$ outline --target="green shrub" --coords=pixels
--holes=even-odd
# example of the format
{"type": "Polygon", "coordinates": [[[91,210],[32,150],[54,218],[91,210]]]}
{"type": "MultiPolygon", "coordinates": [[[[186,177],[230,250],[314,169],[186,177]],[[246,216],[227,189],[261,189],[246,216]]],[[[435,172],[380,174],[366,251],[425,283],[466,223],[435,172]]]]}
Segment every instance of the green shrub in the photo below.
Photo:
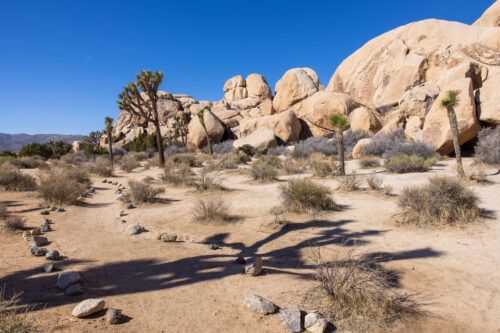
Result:
{"type": "Polygon", "coordinates": [[[402,193],[399,200],[399,206],[402,210],[402,222],[420,225],[438,224],[439,225],[452,225],[474,221],[480,216],[480,210],[478,207],[479,199],[475,193],[466,187],[459,181],[453,178],[441,177],[436,177],[429,180],[429,184],[419,187],[413,187],[405,188],[402,193]]]}
{"type": "Polygon", "coordinates": [[[0,157],[10,157],[14,158],[18,156],[14,153],[8,150],[1,150],[0,153],[0,157]]]}
{"type": "Polygon", "coordinates": [[[210,199],[206,200],[199,200],[195,205],[193,211],[194,221],[202,223],[207,223],[220,224],[225,223],[230,221],[230,218],[228,214],[228,206],[220,199],[210,199]]]}
{"type": "Polygon", "coordinates": [[[305,211],[314,213],[323,210],[327,210],[335,208],[335,204],[331,196],[331,190],[325,186],[317,184],[309,178],[289,179],[285,184],[281,184],[279,187],[283,201],[283,205],[290,211],[300,213],[305,211]]]}
{"type": "Polygon", "coordinates": [[[37,186],[36,180],[31,176],[23,173],[17,170],[9,169],[5,169],[0,171],[0,185],[4,187],[6,191],[19,191],[17,192],[26,191],[32,191],[36,190],[37,186]]]}
{"type": "Polygon", "coordinates": [[[145,132],[136,137],[128,144],[127,149],[132,152],[143,152],[151,150],[157,150],[157,144],[156,137],[155,133],[149,134],[145,132]]]}
{"type": "Polygon", "coordinates": [[[129,183],[130,190],[129,194],[130,196],[129,200],[137,204],[146,203],[152,203],[157,201],[159,195],[165,192],[164,188],[155,187],[145,182],[141,182],[130,180],[129,183]]]}
{"type": "Polygon", "coordinates": [[[397,173],[421,172],[425,172],[429,170],[437,161],[434,157],[429,158],[425,158],[420,156],[414,155],[398,155],[390,158],[386,160],[385,167],[388,172],[397,173]]]}
{"type": "Polygon", "coordinates": [[[52,152],[48,145],[42,143],[38,143],[34,142],[29,144],[22,147],[18,154],[18,156],[22,157],[31,156],[39,156],[45,159],[47,159],[51,158],[52,154],[52,152]]]}

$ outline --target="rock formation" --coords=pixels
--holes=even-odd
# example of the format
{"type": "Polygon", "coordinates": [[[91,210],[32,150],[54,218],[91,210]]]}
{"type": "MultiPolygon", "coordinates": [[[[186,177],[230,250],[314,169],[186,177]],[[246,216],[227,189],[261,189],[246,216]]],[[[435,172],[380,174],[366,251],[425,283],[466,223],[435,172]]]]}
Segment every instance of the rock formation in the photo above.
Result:
{"type": "MultiPolygon", "coordinates": [[[[411,23],[388,32],[370,41],[342,62],[333,75],[326,89],[321,84],[317,74],[311,68],[294,68],[285,72],[275,85],[274,95],[263,75],[252,73],[245,78],[240,75],[233,76],[225,82],[222,89],[223,97],[218,101],[197,101],[191,96],[161,92],[159,106],[163,136],[174,137],[172,115],[182,111],[192,116],[189,124],[188,147],[197,151],[206,145],[206,139],[195,113],[206,108],[205,120],[213,142],[217,143],[227,139],[239,139],[237,143],[247,142],[266,147],[278,144],[291,144],[310,135],[318,136],[330,134],[329,117],[332,113],[341,113],[349,116],[352,129],[376,132],[402,128],[409,139],[426,141],[438,151],[445,154],[451,153],[453,149],[446,111],[439,107],[439,101],[449,89],[460,89],[460,102],[456,109],[459,126],[459,139],[462,144],[474,139],[482,126],[497,126],[500,121],[500,24],[500,0],[496,2],[472,25],[433,19],[411,23]],[[275,135],[273,140],[269,130],[275,135]]],[[[118,118],[113,134],[118,141],[118,146],[123,145],[144,132],[153,133],[153,126],[134,116],[122,112],[118,118]]]]}

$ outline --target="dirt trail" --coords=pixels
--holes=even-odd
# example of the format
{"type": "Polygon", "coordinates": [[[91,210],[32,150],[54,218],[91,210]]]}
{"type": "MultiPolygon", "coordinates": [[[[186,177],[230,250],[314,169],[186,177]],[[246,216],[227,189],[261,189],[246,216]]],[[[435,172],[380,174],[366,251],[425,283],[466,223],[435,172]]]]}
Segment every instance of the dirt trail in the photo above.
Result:
{"type": "MultiPolygon", "coordinates": [[[[414,331],[473,331],[496,332],[500,329],[497,318],[500,311],[500,226],[497,218],[486,220],[477,226],[455,230],[422,230],[395,226],[393,214],[397,212],[397,197],[387,197],[366,191],[345,194],[335,191],[334,200],[345,207],[343,211],[311,216],[288,216],[293,222],[282,229],[272,229],[269,224],[274,220],[268,210],[280,202],[277,182],[262,185],[254,183],[245,175],[228,173],[224,183],[229,191],[201,195],[188,188],[167,187],[165,196],[169,203],[149,205],[127,211],[126,224],[117,215],[123,206],[116,200],[115,187],[95,179],[97,193],[85,201],[85,205],[68,207],[65,213],[53,213],[48,217],[54,220],[54,231],[47,234],[51,243],[47,248],[56,249],[69,258],[64,260],[65,270],[79,270],[84,278],[85,295],[69,298],[53,288],[57,274],[42,273],[41,267],[46,261],[31,256],[19,235],[1,235],[0,283],[24,292],[23,301],[45,305],[37,319],[46,332],[92,332],[99,331],[135,332],[148,330],[154,332],[287,332],[278,316],[258,316],[245,309],[241,304],[244,296],[256,292],[283,306],[298,303],[311,284],[306,278],[309,272],[311,244],[321,245],[327,255],[348,243],[357,243],[361,252],[382,254],[387,258],[386,267],[397,272],[404,290],[420,293],[431,303],[428,308],[439,320],[431,320],[425,328],[419,327],[414,331]],[[232,213],[240,218],[234,224],[222,226],[199,225],[191,221],[191,210],[197,198],[217,195],[230,205],[232,213]],[[119,326],[109,326],[102,317],[76,321],[69,314],[76,303],[89,297],[105,297],[107,306],[122,309],[132,320],[119,326]],[[239,254],[248,257],[257,254],[264,257],[266,274],[253,278],[241,274],[242,266],[232,262],[239,254]],[[188,240],[183,242],[161,243],[154,238],[158,230],[177,233],[188,240]],[[144,226],[150,231],[133,237],[126,229],[135,222],[144,226]],[[223,245],[221,250],[213,250],[201,241],[223,245]]],[[[451,172],[450,162],[443,162],[429,174],[383,175],[384,182],[393,186],[397,193],[410,184],[422,184],[435,173],[446,174],[451,172]]],[[[498,214],[500,199],[500,176],[491,177],[495,185],[473,186],[482,199],[482,206],[498,214]]],[[[21,193],[0,193],[0,200],[12,200],[10,209],[19,211],[38,206],[38,198],[21,193]]],[[[126,177],[138,179],[161,174],[159,169],[140,170],[126,177]]],[[[37,209],[24,213],[32,227],[44,221],[37,209]]],[[[335,188],[336,180],[322,179],[322,183],[335,188]]],[[[126,185],[127,179],[121,171],[116,180],[126,185]]],[[[349,170],[356,168],[355,162],[349,162],[349,170]]]]}

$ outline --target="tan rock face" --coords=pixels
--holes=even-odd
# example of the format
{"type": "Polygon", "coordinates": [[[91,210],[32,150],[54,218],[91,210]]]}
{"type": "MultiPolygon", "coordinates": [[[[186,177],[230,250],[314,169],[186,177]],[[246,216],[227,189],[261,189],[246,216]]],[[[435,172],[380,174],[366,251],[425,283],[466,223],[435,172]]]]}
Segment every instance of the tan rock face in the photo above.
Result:
{"type": "Polygon", "coordinates": [[[497,0],[489,7],[477,21],[473,23],[474,26],[487,27],[500,27],[500,1],[497,0]]]}
{"type": "Polygon", "coordinates": [[[239,133],[241,137],[245,137],[258,130],[258,129],[265,128],[271,129],[276,137],[287,143],[294,142],[299,140],[302,127],[299,120],[293,111],[289,110],[278,114],[249,119],[240,122],[239,133]]]}
{"type": "Polygon", "coordinates": [[[425,117],[428,111],[439,94],[440,90],[438,85],[431,82],[427,82],[427,83],[414,87],[410,89],[403,94],[399,100],[399,105],[398,110],[400,114],[407,116],[412,116],[425,117]]]}
{"type": "Polygon", "coordinates": [[[477,118],[471,78],[464,78],[453,83],[443,89],[437,100],[435,101],[425,119],[423,129],[423,139],[435,148],[435,150],[447,155],[453,151],[453,145],[451,132],[448,118],[446,110],[439,105],[439,101],[445,96],[446,92],[452,89],[461,91],[459,104],[455,108],[455,112],[457,117],[459,132],[459,143],[463,144],[476,136],[480,129],[479,123],[477,118]]]}
{"type": "Polygon", "coordinates": [[[365,138],[360,140],[359,140],[355,146],[354,147],[351,155],[353,159],[358,159],[360,158],[364,148],[365,147],[373,142],[374,141],[370,138],[365,138]]]}
{"type": "Polygon", "coordinates": [[[421,118],[417,116],[410,116],[408,119],[404,132],[406,137],[415,141],[423,141],[423,133],[422,126],[423,122],[421,118]]]}
{"type": "Polygon", "coordinates": [[[273,107],[277,113],[285,111],[298,102],[313,94],[319,90],[319,80],[317,74],[312,69],[306,68],[295,68],[287,71],[281,79],[276,83],[275,90],[275,96],[273,102],[273,107]]]}
{"type": "Polygon", "coordinates": [[[488,78],[483,84],[483,86],[478,90],[477,95],[477,100],[479,103],[479,117],[481,121],[487,122],[496,125],[500,124],[500,67],[490,71],[488,78]]]}
{"type": "Polygon", "coordinates": [[[271,90],[267,82],[263,76],[259,74],[254,74],[247,75],[246,81],[246,85],[248,93],[248,96],[253,97],[257,97],[262,100],[272,97],[271,90]]]}
{"type": "Polygon", "coordinates": [[[235,149],[244,145],[249,145],[259,150],[265,151],[269,148],[276,147],[277,143],[273,130],[264,127],[258,129],[254,132],[247,136],[234,141],[233,146],[235,149]]]}
{"type": "MultiPolygon", "coordinates": [[[[187,135],[188,148],[196,150],[202,148],[207,145],[207,140],[205,132],[197,116],[193,116],[188,126],[188,137],[187,135]]],[[[209,110],[205,110],[204,115],[204,121],[208,132],[210,137],[213,144],[220,143],[225,131],[225,127],[222,121],[218,118],[209,110]]]]}
{"type": "Polygon", "coordinates": [[[376,132],[381,129],[381,124],[376,113],[368,108],[363,106],[362,106],[353,110],[349,115],[350,126],[352,130],[363,130],[367,131],[376,132]]]}

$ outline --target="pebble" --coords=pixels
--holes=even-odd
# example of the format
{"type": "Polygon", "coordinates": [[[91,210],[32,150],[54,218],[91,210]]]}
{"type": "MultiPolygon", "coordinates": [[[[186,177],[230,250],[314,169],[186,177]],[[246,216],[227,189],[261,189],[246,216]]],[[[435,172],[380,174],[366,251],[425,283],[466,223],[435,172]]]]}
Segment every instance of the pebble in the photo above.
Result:
{"type": "Polygon", "coordinates": [[[318,312],[311,312],[306,315],[304,321],[304,327],[308,332],[313,333],[324,333],[327,327],[328,323],[328,321],[318,312]]]}
{"type": "Polygon", "coordinates": [[[121,310],[110,308],[107,312],[107,321],[108,323],[113,325],[122,323],[124,321],[124,317],[121,310]]]}
{"type": "Polygon", "coordinates": [[[67,296],[74,296],[83,294],[83,288],[80,283],[76,283],[72,285],[71,285],[64,290],[64,294],[67,296]]]}
{"type": "Polygon", "coordinates": [[[253,276],[257,276],[261,274],[263,265],[263,261],[261,257],[256,257],[254,261],[246,266],[245,267],[245,271],[244,269],[245,274],[251,275],[253,276]]]}
{"type": "Polygon", "coordinates": [[[48,250],[42,247],[32,246],[31,245],[30,250],[31,254],[35,256],[42,256],[46,255],[47,251],[48,250]]]}
{"type": "Polygon", "coordinates": [[[266,315],[274,313],[278,311],[278,307],[269,300],[263,297],[258,295],[253,294],[248,296],[244,299],[243,303],[246,307],[255,312],[266,315]]]}
{"type": "Polygon", "coordinates": [[[48,251],[45,256],[47,260],[50,260],[57,261],[61,259],[60,253],[56,250],[50,250],[52,251],[48,251]]]}
{"type": "Polygon", "coordinates": [[[171,234],[165,233],[161,235],[160,240],[163,242],[175,242],[177,240],[178,236],[174,234],[171,234]]]}
{"type": "Polygon", "coordinates": [[[83,318],[89,316],[98,312],[104,309],[105,303],[106,302],[102,299],[88,299],[81,302],[73,309],[72,314],[74,316],[78,318],[83,318]]]}

